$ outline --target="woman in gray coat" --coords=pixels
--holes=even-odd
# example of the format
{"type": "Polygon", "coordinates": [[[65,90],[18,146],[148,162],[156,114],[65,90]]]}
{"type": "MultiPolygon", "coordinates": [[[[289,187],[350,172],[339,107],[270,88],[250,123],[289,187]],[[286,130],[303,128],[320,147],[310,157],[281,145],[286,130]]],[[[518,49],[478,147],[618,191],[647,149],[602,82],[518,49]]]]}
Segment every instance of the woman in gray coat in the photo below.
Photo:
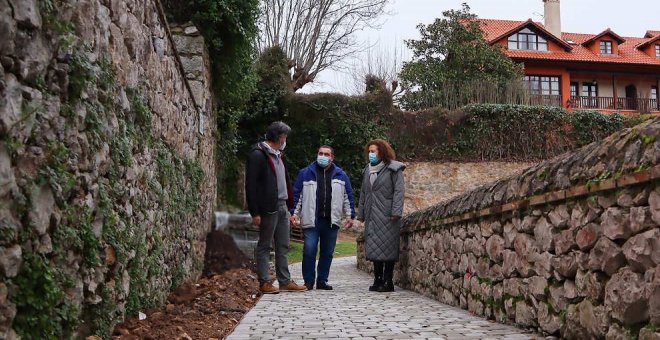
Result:
{"type": "Polygon", "coordinates": [[[374,262],[374,284],[369,287],[369,291],[390,292],[394,290],[393,279],[394,262],[398,260],[399,252],[401,217],[403,212],[404,196],[404,184],[403,171],[406,165],[395,160],[395,152],[387,142],[381,139],[369,141],[365,148],[365,153],[369,160],[369,164],[364,170],[361,190],[359,200],[358,219],[366,224],[364,232],[366,259],[374,262]]]}

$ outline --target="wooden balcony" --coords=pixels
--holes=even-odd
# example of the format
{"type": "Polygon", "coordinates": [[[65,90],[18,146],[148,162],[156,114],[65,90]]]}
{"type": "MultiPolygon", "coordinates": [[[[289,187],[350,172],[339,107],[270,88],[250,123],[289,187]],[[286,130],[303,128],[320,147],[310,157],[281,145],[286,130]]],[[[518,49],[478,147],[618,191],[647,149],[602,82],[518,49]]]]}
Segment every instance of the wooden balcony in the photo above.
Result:
{"type": "Polygon", "coordinates": [[[617,110],[628,110],[637,111],[641,113],[659,112],[660,110],[657,99],[645,98],[631,98],[621,97],[617,98],[611,97],[597,97],[579,96],[577,97],[571,97],[569,107],[577,109],[617,110]]]}
{"type": "Polygon", "coordinates": [[[530,95],[528,99],[525,104],[530,105],[551,106],[555,106],[562,107],[562,99],[561,95],[530,95]]]}

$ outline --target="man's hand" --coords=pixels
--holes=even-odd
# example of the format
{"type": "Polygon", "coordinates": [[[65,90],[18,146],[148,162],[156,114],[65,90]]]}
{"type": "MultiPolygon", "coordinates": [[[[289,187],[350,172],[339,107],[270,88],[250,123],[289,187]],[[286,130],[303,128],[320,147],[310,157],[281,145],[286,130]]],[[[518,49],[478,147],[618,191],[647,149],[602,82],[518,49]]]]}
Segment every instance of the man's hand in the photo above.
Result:
{"type": "Polygon", "coordinates": [[[391,221],[397,222],[397,221],[401,219],[401,216],[391,216],[391,221]]]}
{"type": "Polygon", "coordinates": [[[353,219],[349,219],[345,222],[344,226],[346,229],[350,229],[352,226],[354,222],[354,220],[353,219]]]}
{"type": "Polygon", "coordinates": [[[256,226],[260,226],[261,222],[261,217],[259,216],[256,216],[252,217],[252,224],[256,226]]]}
{"type": "Polygon", "coordinates": [[[289,218],[290,222],[293,226],[295,229],[299,228],[299,220],[297,215],[291,215],[289,218]]]}

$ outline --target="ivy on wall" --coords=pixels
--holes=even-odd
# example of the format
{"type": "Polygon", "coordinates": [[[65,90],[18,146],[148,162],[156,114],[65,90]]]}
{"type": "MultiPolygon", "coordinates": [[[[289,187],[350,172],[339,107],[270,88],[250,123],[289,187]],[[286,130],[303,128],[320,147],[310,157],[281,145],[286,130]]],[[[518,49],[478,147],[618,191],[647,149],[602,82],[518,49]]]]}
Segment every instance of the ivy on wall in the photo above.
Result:
{"type": "MultiPolygon", "coordinates": [[[[23,261],[17,276],[10,278],[0,275],[0,281],[8,286],[10,300],[18,309],[12,327],[24,339],[61,339],[93,334],[108,338],[114,327],[126,314],[130,315],[163,302],[170,288],[178,286],[190,273],[183,264],[195,234],[182,228],[200,206],[200,191],[204,174],[197,160],[182,158],[174,149],[151,133],[152,113],[144,92],[146,88],[121,88],[116,85],[110,61],[103,58],[90,60],[87,48],[77,48],[67,60],[69,73],[62,75],[50,71],[34,85],[47,100],[53,98],[61,104],[56,120],[63,122],[65,129],[58,134],[44,134],[44,129],[53,129],[51,120],[44,119],[46,108],[26,101],[25,108],[36,121],[31,136],[24,141],[9,133],[0,135],[0,142],[8,149],[13,166],[25,160],[26,150],[32,147],[43,150],[44,158],[35,173],[20,173],[17,188],[13,190],[10,210],[16,212],[19,226],[0,225],[1,245],[6,246],[17,244],[22,247],[23,261]],[[53,193],[58,217],[51,219],[46,235],[40,235],[31,223],[30,211],[34,211],[36,194],[45,190],[53,193]],[[80,163],[90,158],[107,147],[110,158],[92,174],[80,169],[80,163]],[[134,182],[140,190],[132,193],[127,182],[127,171],[139,161],[150,169],[134,182]],[[121,109],[116,102],[123,89],[131,109],[121,109]],[[45,85],[54,83],[69,84],[54,93],[45,85]],[[79,304],[71,297],[81,289],[83,302],[79,304]],[[52,244],[52,250],[40,250],[44,244],[52,244]],[[75,131],[75,138],[66,138],[68,131],[75,131]],[[95,289],[89,286],[91,279],[98,285],[95,289]],[[132,213],[126,210],[128,202],[132,207],[132,213]],[[149,212],[155,213],[148,221],[149,212]]],[[[40,5],[48,33],[58,36],[57,47],[66,51],[75,44],[71,25],[62,23],[51,1],[42,1],[40,5]]]]}

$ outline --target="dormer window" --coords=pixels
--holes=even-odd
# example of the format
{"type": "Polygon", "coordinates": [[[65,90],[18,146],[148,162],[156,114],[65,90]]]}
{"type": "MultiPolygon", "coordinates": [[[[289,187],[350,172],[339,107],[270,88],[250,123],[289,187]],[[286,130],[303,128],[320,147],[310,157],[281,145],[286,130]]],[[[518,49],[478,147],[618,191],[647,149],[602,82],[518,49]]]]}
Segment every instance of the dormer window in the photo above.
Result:
{"type": "Polygon", "coordinates": [[[547,40],[542,37],[538,35],[533,31],[528,28],[525,28],[520,31],[508,37],[508,48],[512,50],[525,50],[548,51],[548,45],[547,40]]]}
{"type": "Polygon", "coordinates": [[[600,54],[612,54],[612,41],[601,41],[600,44],[600,54]]]}
{"type": "Polygon", "coordinates": [[[655,52],[656,58],[660,58],[660,44],[656,44],[655,47],[655,52]]]}

